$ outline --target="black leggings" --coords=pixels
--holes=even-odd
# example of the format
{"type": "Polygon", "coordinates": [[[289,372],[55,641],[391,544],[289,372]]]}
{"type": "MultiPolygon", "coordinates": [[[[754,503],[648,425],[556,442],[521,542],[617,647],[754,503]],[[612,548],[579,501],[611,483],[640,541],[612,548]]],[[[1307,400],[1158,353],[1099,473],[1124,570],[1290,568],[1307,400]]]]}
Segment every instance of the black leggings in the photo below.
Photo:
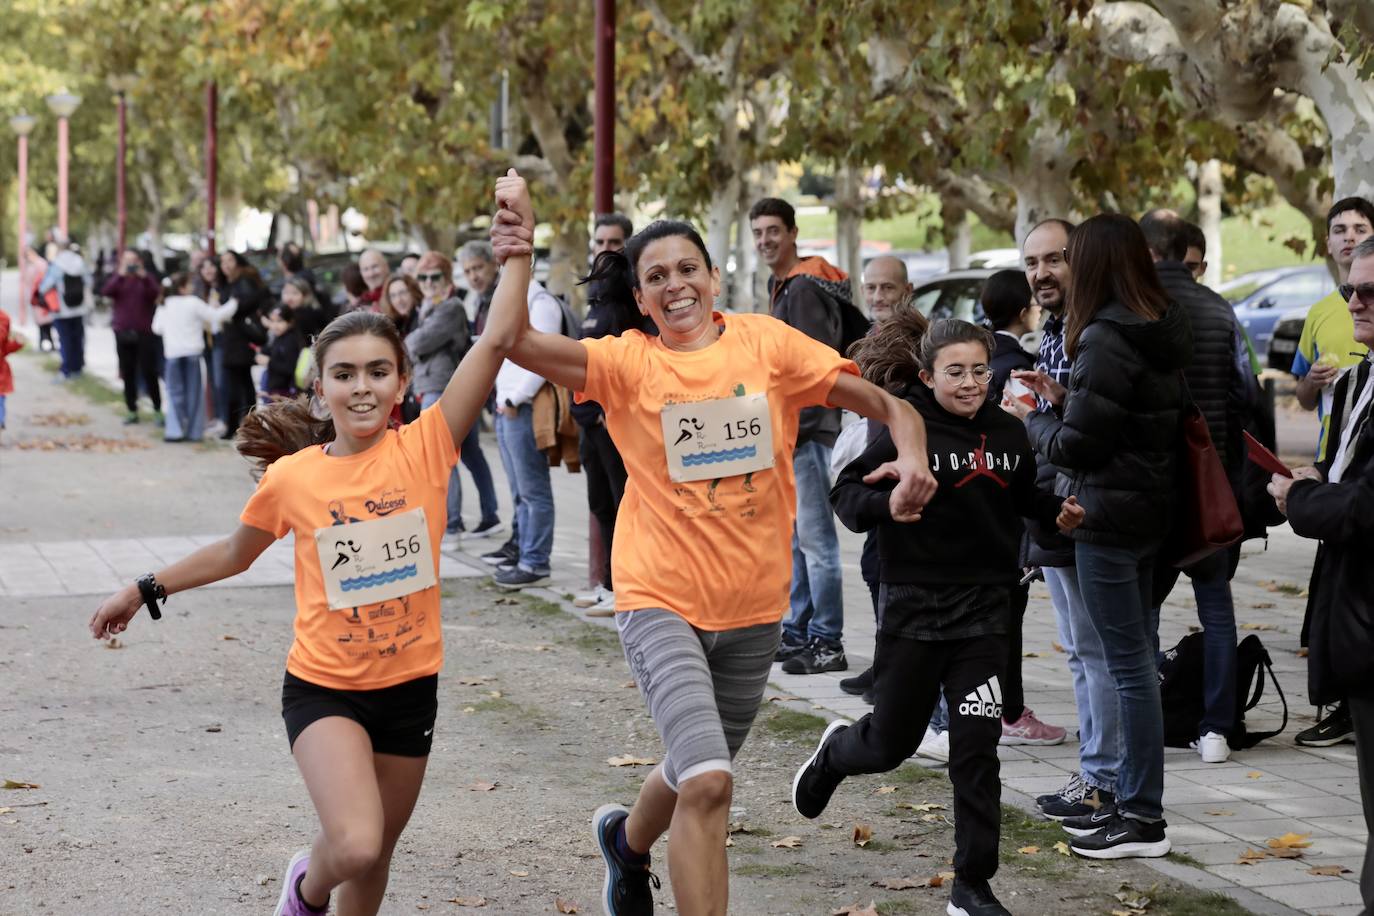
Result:
{"type": "Polygon", "coordinates": [[[159,381],[160,339],[150,331],[120,331],[115,334],[119,371],[123,384],[124,400],[129,413],[136,413],[140,379],[144,386],[156,411],[161,411],[161,395],[159,381]]]}
{"type": "Polygon", "coordinates": [[[954,788],[955,870],[960,877],[971,880],[989,880],[997,870],[1000,833],[1000,767],[997,751],[1001,731],[1002,699],[1000,684],[1007,657],[1006,636],[990,635],[944,641],[925,641],[878,632],[875,656],[875,709],[826,743],[821,766],[837,775],[871,774],[892,771],[916,751],[943,685],[950,716],[950,757],[948,771],[954,788]]]}
{"type": "Polygon", "coordinates": [[[222,418],[226,425],[225,439],[234,435],[243,419],[256,403],[257,395],[253,382],[250,366],[233,366],[225,365],[223,369],[224,388],[226,404],[222,406],[222,418]]]}
{"type": "Polygon", "coordinates": [[[579,452],[583,470],[586,475],[588,504],[590,512],[597,522],[600,530],[605,558],[605,564],[600,577],[604,587],[613,590],[613,586],[610,560],[617,512],[626,485],[627,473],[620,455],[604,425],[582,427],[579,452]]]}

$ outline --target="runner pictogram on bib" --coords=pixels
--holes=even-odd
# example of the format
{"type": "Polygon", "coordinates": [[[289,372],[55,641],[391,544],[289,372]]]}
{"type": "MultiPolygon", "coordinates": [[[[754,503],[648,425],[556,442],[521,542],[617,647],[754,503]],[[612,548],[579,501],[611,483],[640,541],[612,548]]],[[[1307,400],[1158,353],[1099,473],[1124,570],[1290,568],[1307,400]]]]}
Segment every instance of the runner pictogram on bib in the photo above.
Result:
{"type": "Polygon", "coordinates": [[[430,538],[423,507],[377,519],[317,529],[315,535],[328,604],[330,610],[340,610],[374,604],[422,591],[437,584],[430,538]]]}
{"type": "Polygon", "coordinates": [[[661,418],[669,475],[674,482],[705,480],[741,475],[774,467],[771,420],[767,395],[756,394],[669,405],[662,409],[661,418]]]}

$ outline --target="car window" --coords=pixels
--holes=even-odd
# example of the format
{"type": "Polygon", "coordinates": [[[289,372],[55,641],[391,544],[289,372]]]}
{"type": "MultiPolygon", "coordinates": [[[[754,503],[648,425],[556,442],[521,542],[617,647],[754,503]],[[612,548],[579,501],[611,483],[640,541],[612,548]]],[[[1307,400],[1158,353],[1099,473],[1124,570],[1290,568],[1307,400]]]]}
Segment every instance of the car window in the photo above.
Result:
{"type": "Polygon", "coordinates": [[[1287,309],[1310,305],[1327,295],[1335,287],[1328,277],[1320,272],[1303,272],[1277,281],[1262,290],[1259,294],[1259,300],[1268,300],[1274,308],[1287,309]]]}
{"type": "Polygon", "coordinates": [[[933,308],[941,295],[943,284],[937,284],[919,289],[914,292],[910,304],[926,317],[930,317],[933,308]]]}
{"type": "Polygon", "coordinates": [[[979,298],[984,281],[977,279],[968,279],[952,282],[946,285],[932,315],[936,318],[954,318],[966,321],[982,322],[984,315],[979,298]]]}

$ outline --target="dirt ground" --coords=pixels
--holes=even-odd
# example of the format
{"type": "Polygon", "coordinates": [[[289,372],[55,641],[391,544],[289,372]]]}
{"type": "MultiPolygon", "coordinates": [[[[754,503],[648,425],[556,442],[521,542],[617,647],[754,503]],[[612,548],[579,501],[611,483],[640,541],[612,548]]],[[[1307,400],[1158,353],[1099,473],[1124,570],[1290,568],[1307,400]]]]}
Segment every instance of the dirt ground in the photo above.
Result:
{"type": "MultiPolygon", "coordinates": [[[[280,685],[293,610],[289,588],[242,588],[175,595],[158,625],[140,616],[117,649],[104,648],[83,631],[95,602],[89,598],[7,599],[0,614],[0,779],[39,786],[0,790],[0,915],[64,912],[121,916],[186,911],[233,914],[271,912],[287,858],[311,839],[316,818],[287,748],[280,712],[280,685]]],[[[446,666],[440,682],[440,711],[426,786],[396,856],[384,913],[526,913],[598,912],[603,868],[588,826],[591,812],[604,801],[632,802],[646,768],[610,766],[613,755],[656,759],[662,751],[611,630],[582,622],[545,601],[507,598],[470,579],[445,585],[446,666]]],[[[888,889],[874,883],[924,884],[951,869],[950,786],[943,774],[908,764],[893,774],[848,781],[818,823],[804,820],[789,806],[790,779],[810,752],[823,724],[802,702],[768,703],[737,763],[731,874],[731,913],[764,916],[845,912],[943,913],[947,888],[888,889]],[[864,846],[856,845],[855,825],[872,830],[864,846]]],[[[16,358],[21,396],[10,399],[11,426],[0,452],[0,551],[8,542],[228,531],[252,484],[241,461],[221,445],[179,446],[154,442],[147,427],[124,430],[113,412],[47,380],[38,359],[16,358]],[[81,439],[94,436],[91,450],[41,446],[81,439]],[[61,416],[82,422],[51,426],[61,416]]],[[[993,886],[1015,914],[1111,913],[1146,891],[1150,913],[1240,913],[1229,901],[1170,885],[1140,863],[1091,864],[1056,852],[1059,828],[1010,812],[1004,822],[1003,869],[993,886]]],[[[663,882],[659,910],[673,908],[662,843],[653,851],[663,882]]]]}

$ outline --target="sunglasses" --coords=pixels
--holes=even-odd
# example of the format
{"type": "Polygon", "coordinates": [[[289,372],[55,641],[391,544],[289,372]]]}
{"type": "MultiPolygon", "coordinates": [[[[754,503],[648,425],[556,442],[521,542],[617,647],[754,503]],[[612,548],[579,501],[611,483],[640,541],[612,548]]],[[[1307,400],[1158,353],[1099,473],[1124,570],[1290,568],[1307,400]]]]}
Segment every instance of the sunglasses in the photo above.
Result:
{"type": "Polygon", "coordinates": [[[1364,305],[1374,305],[1374,283],[1363,283],[1358,286],[1345,284],[1339,286],[1338,290],[1343,299],[1348,302],[1357,297],[1364,305]]]}
{"type": "Polygon", "coordinates": [[[443,274],[439,272],[432,273],[418,273],[416,276],[417,281],[422,283],[431,282],[437,283],[443,279],[443,274]]]}

